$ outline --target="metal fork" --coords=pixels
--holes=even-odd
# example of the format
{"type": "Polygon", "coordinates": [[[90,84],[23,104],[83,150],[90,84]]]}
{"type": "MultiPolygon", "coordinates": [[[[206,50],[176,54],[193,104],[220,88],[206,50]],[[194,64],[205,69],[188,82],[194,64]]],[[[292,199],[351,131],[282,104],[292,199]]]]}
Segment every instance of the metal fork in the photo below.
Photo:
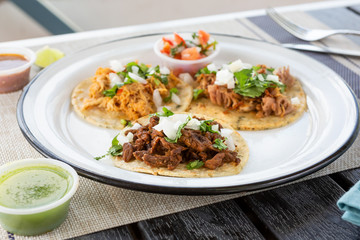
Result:
{"type": "Polygon", "coordinates": [[[266,8],[266,13],[277,23],[287,31],[298,38],[299,38],[306,41],[316,41],[327,37],[332,35],[339,34],[347,34],[356,35],[360,36],[360,31],[343,29],[333,30],[312,29],[308,29],[297,25],[292,22],[286,18],[282,16],[272,8],[268,8],[267,10],[266,8]]]}

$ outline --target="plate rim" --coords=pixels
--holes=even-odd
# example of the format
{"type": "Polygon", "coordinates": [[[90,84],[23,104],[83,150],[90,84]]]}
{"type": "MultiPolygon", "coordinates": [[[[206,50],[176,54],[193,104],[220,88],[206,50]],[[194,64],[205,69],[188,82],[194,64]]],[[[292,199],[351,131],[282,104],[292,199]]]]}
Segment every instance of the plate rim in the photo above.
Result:
{"type": "MultiPolygon", "coordinates": [[[[320,161],[304,169],[282,176],[273,178],[263,181],[247,184],[238,185],[234,186],[210,187],[172,187],[153,185],[149,184],[137,183],[98,174],[79,166],[75,166],[64,159],[58,156],[44,146],[36,138],[31,132],[27,125],[24,117],[23,104],[26,96],[31,86],[42,74],[52,69],[52,65],[36,74],[29,84],[25,87],[18,100],[16,114],[19,127],[26,140],[41,154],[46,157],[57,159],[70,165],[83,177],[113,186],[139,191],[157,193],[181,195],[214,195],[234,193],[257,190],[275,186],[293,181],[322,169],[334,161],[347,151],[356,139],[360,129],[359,112],[359,106],[357,97],[347,82],[330,68],[320,62],[305,55],[307,57],[318,62],[328,69],[335,73],[343,82],[350,92],[356,108],[357,121],[350,136],[345,143],[332,154],[320,161]]],[[[169,32],[159,32],[157,33],[145,34],[128,37],[120,38],[96,44],[77,51],[69,55],[70,56],[98,46],[109,44],[109,43],[153,36],[160,36],[164,34],[169,34],[169,32]]],[[[221,36],[249,40],[278,46],[285,49],[285,48],[278,44],[237,35],[218,33],[209,33],[215,36],[221,36]]],[[[57,64],[66,60],[66,57],[53,64],[57,64]]],[[[298,53],[300,53],[296,51],[288,49],[287,50],[298,53]]]]}

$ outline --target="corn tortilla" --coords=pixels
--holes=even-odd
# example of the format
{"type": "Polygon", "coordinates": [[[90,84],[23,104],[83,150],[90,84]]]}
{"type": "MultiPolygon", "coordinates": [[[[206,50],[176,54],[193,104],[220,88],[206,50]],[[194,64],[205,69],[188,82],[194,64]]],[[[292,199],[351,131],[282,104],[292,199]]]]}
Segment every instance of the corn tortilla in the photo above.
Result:
{"type": "Polygon", "coordinates": [[[254,112],[244,113],[233,110],[228,110],[221,106],[213,104],[209,99],[205,98],[200,98],[197,100],[192,102],[187,110],[188,112],[206,114],[211,117],[225,121],[233,128],[239,130],[263,130],[277,128],[285,126],[291,123],[300,118],[306,109],[307,109],[306,96],[300,83],[298,79],[296,79],[295,84],[290,88],[286,90],[283,94],[287,96],[289,99],[297,97],[300,103],[293,106],[296,108],[293,112],[282,117],[276,116],[273,115],[261,118],[256,117],[256,113],[254,112]]]}
{"type": "MultiPolygon", "coordinates": [[[[103,108],[98,107],[94,107],[86,109],[83,109],[84,101],[85,99],[89,98],[89,88],[92,83],[91,78],[89,78],[79,83],[74,89],[72,93],[71,100],[74,111],[82,118],[88,122],[97,126],[106,128],[117,129],[123,129],[125,126],[121,123],[121,119],[126,119],[126,115],[121,112],[112,111],[112,112],[107,111],[103,108]]],[[[182,112],[186,110],[190,104],[192,99],[192,87],[186,83],[182,82],[176,86],[179,91],[177,94],[181,100],[181,104],[177,105],[172,102],[164,105],[170,109],[174,112],[182,112]]]]}
{"type": "MultiPolygon", "coordinates": [[[[227,176],[239,174],[247,162],[249,157],[249,150],[248,146],[246,142],[243,138],[238,132],[234,130],[232,135],[234,142],[236,146],[235,151],[237,152],[241,162],[237,165],[234,163],[226,163],[220,167],[214,170],[212,170],[202,167],[198,169],[188,170],[185,163],[181,163],[173,170],[169,170],[164,167],[152,167],[148,165],[142,161],[138,160],[134,160],[130,162],[125,162],[119,157],[113,158],[113,162],[115,166],[126,170],[156,175],[167,176],[171,177],[194,178],[217,177],[227,176]]],[[[149,117],[144,117],[134,121],[143,125],[147,125],[149,121],[149,117]]],[[[232,129],[229,125],[221,121],[215,120],[221,124],[223,128],[228,128],[232,129]]],[[[197,117],[201,117],[205,119],[211,119],[213,118],[204,115],[196,114],[197,117]]]]}

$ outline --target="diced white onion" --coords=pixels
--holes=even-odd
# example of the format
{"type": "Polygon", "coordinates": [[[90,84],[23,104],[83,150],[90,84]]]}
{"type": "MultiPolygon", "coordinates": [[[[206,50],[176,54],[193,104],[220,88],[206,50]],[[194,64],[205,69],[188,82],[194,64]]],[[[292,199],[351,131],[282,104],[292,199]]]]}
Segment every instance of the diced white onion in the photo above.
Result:
{"type": "Polygon", "coordinates": [[[131,72],[129,72],[128,75],[133,79],[143,84],[147,84],[148,82],[143,78],[131,72]]]}
{"type": "Polygon", "coordinates": [[[201,122],[198,120],[194,118],[192,119],[191,119],[185,127],[186,128],[196,130],[200,130],[200,128],[201,122]]]}
{"type": "Polygon", "coordinates": [[[218,71],[218,70],[217,66],[213,63],[211,65],[210,63],[207,67],[210,72],[214,72],[218,71]]]}
{"type": "Polygon", "coordinates": [[[190,85],[193,85],[195,83],[193,77],[188,73],[181,73],[180,75],[179,73],[179,78],[182,80],[186,83],[190,85]]]}
{"type": "Polygon", "coordinates": [[[212,131],[219,131],[219,126],[217,123],[216,125],[212,125],[211,127],[212,131]]]}
{"type": "Polygon", "coordinates": [[[234,74],[228,70],[227,69],[223,69],[223,70],[218,71],[216,75],[216,79],[214,83],[214,84],[219,85],[227,85],[228,88],[231,89],[235,87],[235,85],[234,74]]]}
{"type": "Polygon", "coordinates": [[[201,52],[201,48],[200,47],[196,47],[197,52],[201,53],[199,52],[201,52]]]}
{"type": "Polygon", "coordinates": [[[239,71],[243,68],[243,64],[241,60],[239,59],[235,61],[230,64],[229,65],[229,70],[234,73],[235,72],[239,71]]]}
{"type": "Polygon", "coordinates": [[[234,151],[235,150],[235,146],[232,136],[231,136],[233,132],[233,130],[224,128],[223,127],[220,131],[221,136],[222,136],[226,139],[225,142],[225,143],[230,151],[234,151]]]}
{"type": "Polygon", "coordinates": [[[132,66],[132,71],[134,74],[138,74],[139,70],[139,67],[135,66],[132,66]]]}
{"type": "Polygon", "coordinates": [[[166,67],[162,67],[159,69],[160,73],[165,75],[170,74],[170,70],[166,67]]]}
{"type": "Polygon", "coordinates": [[[268,76],[267,74],[266,80],[272,81],[279,82],[279,77],[277,75],[273,75],[269,74],[268,76]]]}
{"type": "Polygon", "coordinates": [[[110,60],[109,62],[111,70],[115,71],[116,72],[122,72],[125,68],[123,64],[118,60],[110,60]]]}
{"type": "Polygon", "coordinates": [[[130,129],[132,129],[136,130],[142,127],[139,123],[135,123],[130,129]]]}
{"type": "Polygon", "coordinates": [[[188,115],[186,114],[175,114],[169,117],[160,117],[159,124],[158,124],[152,128],[156,129],[158,131],[163,131],[166,136],[170,139],[174,139],[176,138],[176,134],[178,129],[181,124],[185,123],[188,117],[188,115]]]}
{"type": "Polygon", "coordinates": [[[294,105],[299,105],[300,103],[300,101],[298,97],[295,97],[291,98],[291,103],[294,105]]]}
{"type": "Polygon", "coordinates": [[[258,78],[260,81],[264,81],[265,80],[263,76],[261,75],[263,74],[258,74],[258,78]]]}
{"type": "Polygon", "coordinates": [[[153,92],[153,100],[156,107],[156,108],[160,108],[158,107],[162,106],[162,98],[158,89],[155,89],[153,92]]]}
{"type": "Polygon", "coordinates": [[[181,101],[179,97],[174,93],[172,93],[171,98],[172,102],[173,102],[178,105],[182,104],[181,103],[181,101]]]}
{"type": "Polygon", "coordinates": [[[115,86],[117,84],[121,84],[122,82],[121,78],[115,73],[109,73],[110,87],[111,88],[115,86]]]}

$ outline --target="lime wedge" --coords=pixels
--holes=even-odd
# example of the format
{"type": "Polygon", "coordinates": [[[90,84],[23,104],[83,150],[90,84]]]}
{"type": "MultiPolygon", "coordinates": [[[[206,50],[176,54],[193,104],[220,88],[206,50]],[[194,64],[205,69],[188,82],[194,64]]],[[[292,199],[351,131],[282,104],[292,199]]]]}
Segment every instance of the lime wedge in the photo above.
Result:
{"type": "Polygon", "coordinates": [[[58,60],[64,57],[64,53],[57,49],[51,48],[50,48],[47,46],[44,47],[36,52],[37,58],[35,62],[35,64],[39,66],[40,67],[44,68],[48,66],[58,60]]]}

